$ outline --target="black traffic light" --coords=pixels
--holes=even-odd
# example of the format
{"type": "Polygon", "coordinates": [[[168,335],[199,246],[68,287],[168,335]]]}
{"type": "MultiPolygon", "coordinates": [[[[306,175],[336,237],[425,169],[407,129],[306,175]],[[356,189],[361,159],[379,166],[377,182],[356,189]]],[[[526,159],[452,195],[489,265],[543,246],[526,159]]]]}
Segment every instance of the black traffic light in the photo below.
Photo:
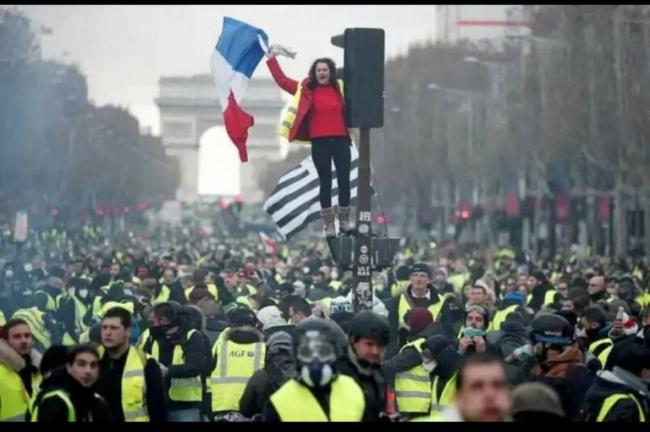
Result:
{"type": "Polygon", "coordinates": [[[375,128],[383,126],[384,59],[385,33],[383,29],[363,28],[347,28],[344,33],[331,38],[331,43],[344,49],[344,66],[343,76],[338,76],[344,80],[344,87],[346,110],[346,126],[356,128],[375,128]]]}

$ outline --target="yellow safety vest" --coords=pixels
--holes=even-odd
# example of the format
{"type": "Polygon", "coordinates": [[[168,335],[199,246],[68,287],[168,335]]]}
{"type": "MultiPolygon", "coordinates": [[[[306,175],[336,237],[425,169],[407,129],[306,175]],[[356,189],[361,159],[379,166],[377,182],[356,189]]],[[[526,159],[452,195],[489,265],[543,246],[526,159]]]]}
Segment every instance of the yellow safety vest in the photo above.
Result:
{"type": "MultiPolygon", "coordinates": [[[[429,372],[420,364],[407,371],[396,374],[395,379],[395,388],[397,404],[400,412],[409,413],[420,413],[424,414],[428,413],[431,405],[431,397],[432,393],[431,386],[431,382],[429,372]]],[[[426,339],[420,338],[403,346],[400,351],[401,352],[408,347],[414,348],[421,354],[421,345],[426,339]]]]}
{"type": "Polygon", "coordinates": [[[462,290],[464,285],[470,277],[470,273],[460,273],[452,275],[447,278],[447,282],[453,286],[454,291],[458,294],[460,294],[462,290]]]}
{"type": "Polygon", "coordinates": [[[431,396],[431,411],[440,411],[454,402],[456,393],[457,372],[452,375],[452,377],[447,381],[440,396],[437,392],[439,377],[438,375],[435,376],[432,387],[431,396]]]}
{"type": "Polygon", "coordinates": [[[407,287],[409,286],[410,282],[409,280],[398,280],[392,284],[391,287],[391,296],[393,297],[397,297],[406,292],[407,287]]]}
{"type": "Polygon", "coordinates": [[[6,319],[4,314],[0,309],[0,326],[4,326],[6,323],[6,319]]]}
{"type": "Polygon", "coordinates": [[[164,285],[162,285],[159,294],[153,299],[152,304],[154,305],[159,303],[163,303],[169,301],[171,290],[168,286],[164,285]]]}
{"type": "MultiPolygon", "coordinates": [[[[61,390],[54,390],[43,395],[40,402],[53,397],[59,397],[65,404],[67,408],[67,422],[76,422],[76,411],[73,404],[68,395],[65,391],[61,390]]],[[[39,404],[33,404],[32,409],[31,422],[38,422],[38,412],[39,404]]]]}
{"type": "Polygon", "coordinates": [[[248,380],[254,372],[264,367],[265,344],[261,342],[246,344],[239,344],[228,340],[224,342],[223,338],[219,338],[213,347],[213,354],[217,359],[216,365],[210,376],[211,407],[212,412],[239,411],[239,402],[244,392],[248,380]]]}
{"type": "Polygon", "coordinates": [[[601,364],[601,369],[604,369],[609,355],[613,348],[614,343],[610,338],[606,337],[606,338],[601,339],[594,342],[589,345],[588,350],[597,357],[601,364]],[[605,347],[601,350],[599,350],[600,347],[605,347]],[[598,354],[595,353],[598,351],[598,354]]]}
{"type": "Polygon", "coordinates": [[[50,331],[45,327],[43,316],[46,314],[35,307],[30,307],[32,308],[19,309],[15,311],[12,318],[21,318],[28,323],[33,339],[39,343],[42,346],[43,350],[47,350],[52,344],[50,331]]]}
{"type": "MultiPolygon", "coordinates": [[[[213,284],[207,284],[207,288],[209,293],[215,298],[215,302],[219,300],[219,296],[217,287],[213,284]]],[[[192,293],[194,289],[194,285],[185,290],[185,296],[188,301],[189,301],[191,293],[192,293]]]]}
{"type": "MultiPolygon", "coordinates": [[[[30,405],[30,396],[19,374],[12,369],[8,367],[3,363],[0,363],[0,422],[24,422],[28,410],[30,405]]],[[[40,373],[32,374],[32,394],[37,394],[42,378],[40,373]]]]}
{"type": "Polygon", "coordinates": [[[328,418],[319,403],[308,388],[294,379],[289,380],[271,396],[270,400],[283,422],[358,422],[362,420],[365,407],[365,400],[363,392],[354,379],[344,375],[340,375],[332,382],[329,400],[330,413],[328,418]]]}
{"type": "MultiPolygon", "coordinates": [[[[292,99],[289,107],[287,111],[282,120],[279,131],[279,135],[287,140],[289,137],[290,131],[294,124],[296,119],[301,95],[302,91],[302,83],[298,83],[297,90],[292,99]]],[[[343,97],[344,94],[344,84],[343,80],[339,79],[337,81],[343,97]]],[[[296,140],[297,143],[308,144],[308,142],[304,141],[296,140]]]]}
{"type": "MultiPolygon", "coordinates": [[[[181,402],[200,402],[202,399],[202,388],[201,375],[185,378],[172,378],[169,393],[169,400],[181,402]]],[[[175,345],[173,352],[172,365],[183,365],[185,361],[185,355],[181,345],[175,345]]],[[[150,355],[159,362],[160,359],[160,352],[158,342],[154,341],[151,347],[150,355]]],[[[186,340],[189,340],[197,330],[193,329],[188,332],[186,340]]]]}
{"type": "Polygon", "coordinates": [[[113,301],[109,301],[102,305],[99,316],[102,317],[105,315],[108,310],[115,308],[121,308],[126,310],[132,314],[134,314],[135,307],[133,302],[129,301],[121,302],[113,301]]]}
{"type": "MultiPolygon", "coordinates": [[[[403,293],[400,297],[398,308],[398,318],[399,322],[405,323],[404,318],[405,314],[413,308],[409,299],[407,293],[403,293]]],[[[442,298],[438,294],[438,302],[427,307],[431,314],[434,322],[435,322],[442,308],[444,302],[442,298]]]]}
{"type": "Polygon", "coordinates": [[[47,298],[47,302],[45,308],[47,311],[51,312],[55,312],[57,308],[57,304],[55,300],[50,294],[43,290],[38,290],[33,294],[35,295],[40,293],[45,294],[47,298]]]}
{"type": "Polygon", "coordinates": [[[507,307],[502,310],[498,310],[495,314],[486,331],[496,331],[500,330],[501,324],[507,319],[507,315],[515,311],[519,305],[515,304],[507,307]]]}
{"type": "MultiPolygon", "coordinates": [[[[556,292],[555,290],[547,290],[545,293],[544,297],[544,301],[542,306],[546,306],[553,303],[556,292]]],[[[528,305],[530,304],[533,298],[533,297],[532,293],[531,293],[527,295],[527,300],[526,300],[528,305]]]]}
{"type": "Polygon", "coordinates": [[[639,422],[646,422],[645,414],[641,405],[637,399],[633,394],[615,394],[610,396],[605,399],[597,417],[596,422],[604,422],[607,416],[614,405],[618,402],[625,399],[632,399],[636,405],[638,409],[639,413],[639,422]]]}
{"type": "Polygon", "coordinates": [[[75,306],[75,322],[76,330],[78,334],[82,333],[89,327],[84,324],[83,319],[87,312],[87,308],[82,301],[78,299],[75,295],[65,296],[62,294],[56,297],[57,308],[61,306],[61,301],[68,297],[73,299],[75,306]]]}
{"type": "MultiPolygon", "coordinates": [[[[136,347],[130,346],[122,376],[121,387],[121,398],[124,417],[126,422],[150,422],[146,407],[146,384],[144,372],[148,355],[136,347]]],[[[100,347],[98,351],[103,355],[104,348],[100,347]]]]}
{"type": "Polygon", "coordinates": [[[343,284],[341,281],[336,280],[332,280],[329,284],[329,288],[330,287],[336,292],[337,292],[342,288],[343,284]]]}

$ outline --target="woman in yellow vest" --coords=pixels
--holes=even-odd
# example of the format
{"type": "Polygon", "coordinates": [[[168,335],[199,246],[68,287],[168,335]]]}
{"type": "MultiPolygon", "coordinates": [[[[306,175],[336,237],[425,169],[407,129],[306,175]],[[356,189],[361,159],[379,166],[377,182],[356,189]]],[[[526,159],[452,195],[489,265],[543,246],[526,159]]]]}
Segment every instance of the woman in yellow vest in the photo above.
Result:
{"type": "Polygon", "coordinates": [[[345,104],[343,94],[343,81],[337,80],[335,63],[330,58],[319,58],[314,61],[309,70],[308,77],[299,82],[289,78],[283,73],[275,56],[279,51],[274,45],[267,54],[269,58],[267,64],[277,84],[293,96],[288,112],[282,120],[280,134],[290,142],[297,141],[311,141],[311,156],[319,177],[321,214],[325,227],[326,237],[336,236],[335,222],[337,213],[341,232],[345,232],[349,229],[350,197],[351,142],[345,120],[345,104]],[[335,164],[338,186],[338,212],[332,206],[332,174],[331,170],[332,160],[335,164]]]}
{"type": "Polygon", "coordinates": [[[294,349],[298,378],[290,379],[271,395],[270,402],[262,411],[266,422],[361,422],[366,414],[366,404],[363,392],[357,383],[350,377],[338,374],[335,364],[341,354],[334,331],[326,321],[318,318],[310,318],[297,326],[294,341],[294,349]],[[315,395],[316,391],[329,402],[323,405],[315,395]]]}

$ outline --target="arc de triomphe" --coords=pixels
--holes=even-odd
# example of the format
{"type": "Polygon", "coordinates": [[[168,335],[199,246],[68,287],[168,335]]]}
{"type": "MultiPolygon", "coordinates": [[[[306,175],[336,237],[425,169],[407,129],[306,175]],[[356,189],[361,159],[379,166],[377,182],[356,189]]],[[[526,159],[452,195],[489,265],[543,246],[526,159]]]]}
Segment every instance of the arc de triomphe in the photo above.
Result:
{"type": "MultiPolygon", "coordinates": [[[[223,125],[223,115],[217,98],[212,76],[207,74],[188,77],[161,77],[159,81],[160,96],[154,100],[159,107],[161,136],[168,156],[177,159],[180,172],[180,183],[176,193],[176,199],[183,202],[192,202],[198,198],[198,163],[200,140],[203,134],[212,127],[223,125]]],[[[278,129],[281,113],[285,103],[282,98],[281,91],[272,79],[251,79],[241,107],[255,118],[255,125],[249,130],[248,147],[249,162],[241,164],[241,194],[245,202],[257,202],[263,200],[262,192],[257,183],[257,175],[260,171],[260,164],[281,159],[278,129]]],[[[234,145],[229,141],[220,145],[234,145]]]]}

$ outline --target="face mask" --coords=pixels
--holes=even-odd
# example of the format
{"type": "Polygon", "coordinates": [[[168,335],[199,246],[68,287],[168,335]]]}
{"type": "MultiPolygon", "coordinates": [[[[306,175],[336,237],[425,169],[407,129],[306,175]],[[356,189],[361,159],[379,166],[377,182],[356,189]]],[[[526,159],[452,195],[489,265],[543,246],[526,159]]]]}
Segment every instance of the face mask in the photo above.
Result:
{"type": "Polygon", "coordinates": [[[78,296],[83,299],[86,299],[88,296],[88,289],[83,288],[78,291],[78,296]]]}
{"type": "Polygon", "coordinates": [[[155,339],[159,339],[164,338],[168,329],[168,326],[154,326],[149,328],[151,336],[155,339]]]}
{"type": "Polygon", "coordinates": [[[465,327],[463,330],[463,334],[464,336],[473,337],[481,337],[485,336],[485,331],[471,327],[465,327]]]}
{"type": "Polygon", "coordinates": [[[334,371],[331,365],[327,363],[323,363],[317,360],[307,364],[303,365],[301,369],[300,376],[301,380],[310,387],[324,387],[332,381],[334,377],[334,371]]]}

